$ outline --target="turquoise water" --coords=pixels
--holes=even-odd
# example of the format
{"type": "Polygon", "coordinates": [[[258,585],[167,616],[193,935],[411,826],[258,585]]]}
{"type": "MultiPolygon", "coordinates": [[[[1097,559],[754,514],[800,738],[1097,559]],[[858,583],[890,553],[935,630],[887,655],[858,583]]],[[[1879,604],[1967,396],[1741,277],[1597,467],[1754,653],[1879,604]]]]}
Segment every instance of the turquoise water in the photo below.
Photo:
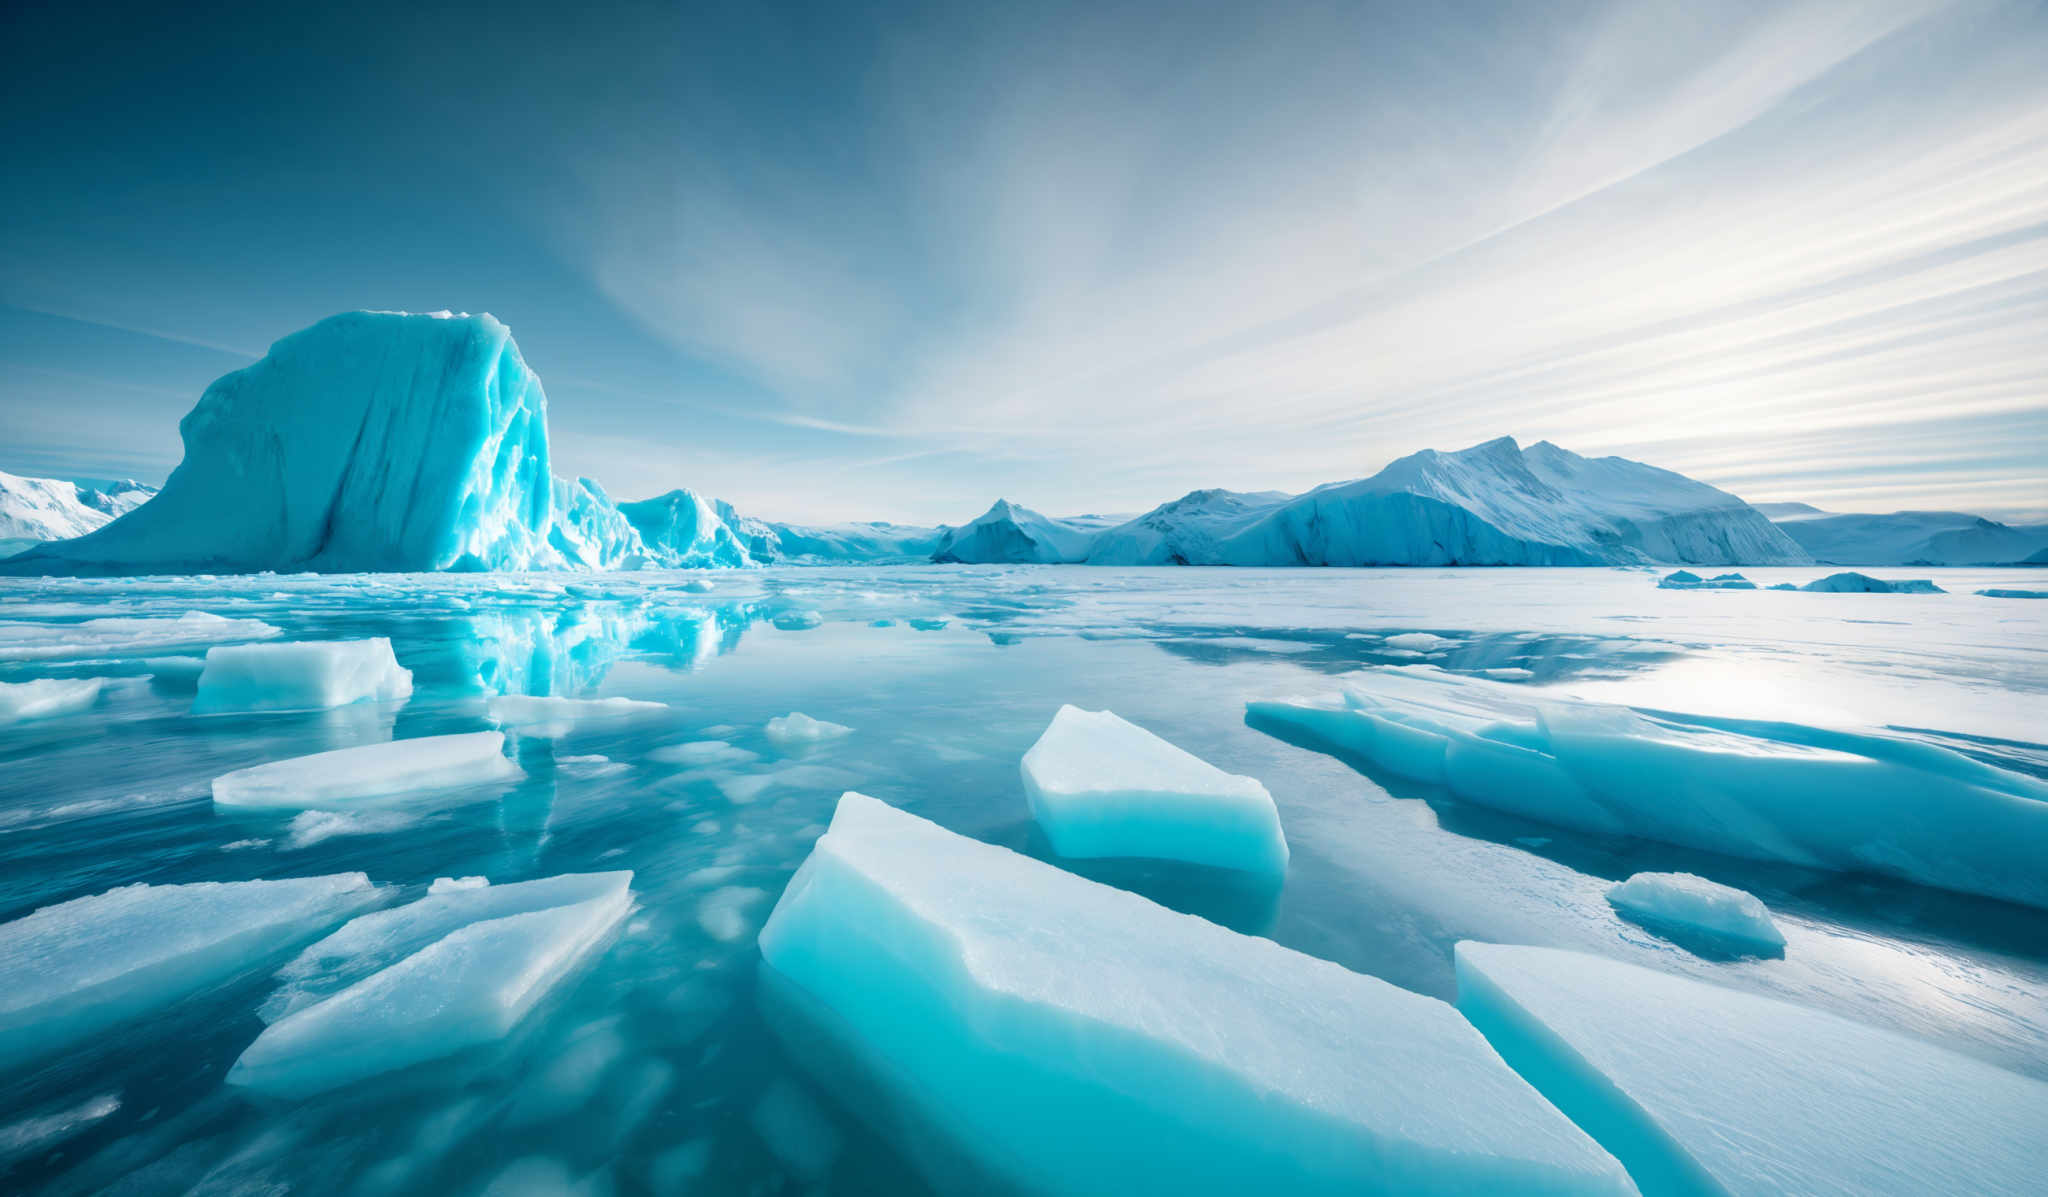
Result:
{"type": "MultiPolygon", "coordinates": [[[[1542,689],[1679,710],[1897,730],[2021,771],[2048,774],[2048,604],[1975,597],[1976,588],[2037,586],[2024,571],[1934,571],[1947,596],[1658,592],[1653,575],[1628,571],[1217,571],[1023,568],[775,570],[710,576],[710,593],[684,590],[692,575],[62,580],[0,583],[0,630],[199,611],[271,624],[292,640],[388,636],[417,686],[409,702],[316,713],[193,717],[191,669],[163,662],[205,645],[88,646],[29,659],[0,647],[0,682],[64,676],[114,678],[92,710],[0,729],[0,920],[123,884],[306,876],[360,870],[385,886],[480,874],[498,883],[568,872],[633,869],[636,907],[614,942],[492,1052],[295,1104],[253,1099],[220,1082],[256,1033],[274,958],[165,1011],[0,1079],[0,1189],[29,1192],[478,1192],[495,1182],[620,1193],[918,1192],[914,1147],[876,1134],[813,1083],[760,1014],[753,935],[847,788],[859,789],[972,837],[1047,856],[1028,819],[1017,763],[1062,702],[1111,710],[1272,791],[1294,854],[1278,890],[1164,865],[1062,862],[1066,867],[1426,994],[1453,996],[1450,946],[1463,937],[1580,948],[1795,998],[2048,1078],[2048,935],[2037,912],[1888,882],[1735,861],[1639,841],[1604,840],[1477,810],[1246,723],[1247,699],[1331,691],[1356,668],[1425,663],[1542,689]],[[621,696],[666,704],[656,716],[515,741],[524,782],[333,822],[215,811],[207,785],[231,769],[341,746],[484,728],[491,693],[621,696]],[[1753,891],[1770,905],[1790,941],[1783,960],[1713,960],[1616,918],[1602,895],[1610,881],[1646,869],[1692,871],[1753,891]],[[792,710],[850,726],[854,734],[801,751],[776,746],[763,724],[792,710]],[[724,740],[758,759],[705,769],[654,763],[651,749],[702,738],[724,740]],[[1422,630],[1443,638],[1427,652],[1389,649],[1382,637],[1422,630]]],[[[1812,571],[1748,571],[1765,584],[1812,571]]]]}

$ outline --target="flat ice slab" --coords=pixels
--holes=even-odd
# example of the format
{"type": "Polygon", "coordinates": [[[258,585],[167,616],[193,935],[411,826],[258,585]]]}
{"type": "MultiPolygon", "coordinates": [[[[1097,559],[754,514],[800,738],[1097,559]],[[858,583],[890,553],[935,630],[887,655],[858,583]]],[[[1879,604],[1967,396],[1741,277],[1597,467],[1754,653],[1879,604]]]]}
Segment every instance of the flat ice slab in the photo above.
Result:
{"type": "Polygon", "coordinates": [[[843,795],[830,828],[785,890],[758,942],[773,982],[786,985],[895,1100],[1002,1183],[1033,1193],[1632,1193],[1619,1166],[1512,1073],[1450,1006],[956,834],[860,794],[843,795]]]}
{"type": "Polygon", "coordinates": [[[2048,782],[1920,742],[1795,724],[1672,714],[1534,695],[1540,692],[1423,669],[1393,668],[1363,672],[1340,698],[1252,702],[1249,713],[1365,759],[1388,773],[1437,786],[1478,805],[1587,832],[1630,835],[1743,857],[1839,871],[1866,872],[2037,906],[2048,905],[2048,782]]]}
{"type": "Polygon", "coordinates": [[[193,707],[195,714],[246,711],[322,710],[358,702],[392,702],[411,696],[413,674],[397,664],[388,638],[378,637],[355,641],[313,641],[262,643],[215,647],[208,650],[193,707]]]}
{"type": "Polygon", "coordinates": [[[1290,854],[1271,795],[1257,779],[1229,774],[1109,711],[1091,712],[1064,705],[1021,763],[1024,786],[1033,815],[1058,854],[1069,857],[1145,857],[1266,873],[1284,872],[1290,854]]]}
{"type": "Polygon", "coordinates": [[[1749,893],[1692,874],[1647,872],[1634,875],[1608,889],[1608,901],[1622,914],[1655,930],[1669,928],[1701,932],[1753,950],[1766,952],[1781,951],[1786,942],[1763,902],[1749,893]]]}
{"type": "Polygon", "coordinates": [[[279,973],[284,985],[262,1011],[269,1025],[239,1058],[226,1078],[229,1084],[290,1097],[320,1092],[501,1040],[596,948],[630,909],[632,872],[566,875],[504,886],[444,888],[408,905],[356,919],[309,948],[279,973]]]}
{"type": "Polygon", "coordinates": [[[281,630],[259,620],[230,618],[194,611],[175,618],[149,617],[109,617],[68,624],[17,623],[0,625],[0,661],[53,660],[158,654],[175,649],[230,642],[270,639],[281,635],[281,630]]]}
{"type": "Polygon", "coordinates": [[[377,900],[378,894],[362,872],[289,880],[127,886],[43,908],[0,928],[0,1063],[67,1048],[121,1021],[141,1015],[236,974],[315,935],[377,900]]]}
{"type": "Polygon", "coordinates": [[[1785,1002],[1589,955],[1555,949],[1460,942],[1455,949],[1460,1007],[1510,1063],[1627,1165],[1645,1194],[2038,1194],[2048,1161],[2048,1085],[1907,1036],[1785,1002]]]}
{"type": "Polygon", "coordinates": [[[665,713],[670,709],[666,704],[618,697],[598,699],[513,695],[502,695],[490,699],[487,706],[488,716],[493,723],[521,735],[537,738],[560,738],[583,727],[651,717],[665,713]]]}
{"type": "Polygon", "coordinates": [[[97,703],[105,679],[86,679],[41,679],[18,683],[0,683],[0,726],[37,719],[54,717],[87,709],[97,703]]]}
{"type": "Polygon", "coordinates": [[[504,755],[502,732],[488,731],[407,739],[357,746],[276,761],[231,772],[214,779],[211,792],[216,805],[247,808],[300,809],[513,780],[524,776],[519,766],[504,755]]]}

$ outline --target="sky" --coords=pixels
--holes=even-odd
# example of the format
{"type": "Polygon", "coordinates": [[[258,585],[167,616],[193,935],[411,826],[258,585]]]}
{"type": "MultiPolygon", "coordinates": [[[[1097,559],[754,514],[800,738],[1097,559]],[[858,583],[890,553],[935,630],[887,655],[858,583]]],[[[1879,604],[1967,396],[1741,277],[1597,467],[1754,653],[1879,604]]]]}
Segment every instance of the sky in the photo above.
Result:
{"type": "Polygon", "coordinates": [[[772,519],[964,522],[1001,495],[1052,513],[1140,511],[1198,487],[1295,490],[1369,474],[1401,454],[1506,436],[1650,461],[1760,500],[1804,500],[1832,510],[1957,509],[2007,516],[2048,507],[2048,4],[1931,0],[1549,0],[1545,3],[773,3],[92,5],[11,0],[0,27],[0,470],[159,482],[179,460],[176,424],[211,379],[250,363],[276,338],[342,309],[489,311],[506,321],[548,391],[554,465],[632,499],[687,485],[772,519]]]}

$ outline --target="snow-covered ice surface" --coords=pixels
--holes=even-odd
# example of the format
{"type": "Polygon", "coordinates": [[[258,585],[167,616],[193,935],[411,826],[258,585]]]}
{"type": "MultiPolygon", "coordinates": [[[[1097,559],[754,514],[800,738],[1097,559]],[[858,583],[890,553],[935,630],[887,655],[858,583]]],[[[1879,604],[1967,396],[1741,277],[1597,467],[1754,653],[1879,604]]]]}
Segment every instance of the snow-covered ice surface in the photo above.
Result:
{"type": "Polygon", "coordinates": [[[319,710],[357,702],[393,702],[409,697],[412,687],[411,673],[396,663],[389,638],[375,637],[361,640],[325,642],[266,642],[209,648],[193,701],[195,713],[216,713],[228,711],[319,710]]]}
{"type": "Polygon", "coordinates": [[[0,579],[0,682],[107,679],[91,708],[0,728],[0,921],[120,887],[364,875],[404,910],[440,879],[489,877],[492,889],[565,875],[632,871],[633,908],[506,1036],[451,1058],[287,1100],[222,1084],[259,1035],[291,946],[0,1076],[0,1131],[22,1127],[23,1152],[0,1159],[0,1190],[25,1192],[473,1193],[542,1176],[600,1193],[927,1192],[918,1160],[860,1116],[880,1103],[829,1091],[773,1032],[760,1007],[758,930],[850,788],[943,826],[1429,998],[1456,998],[1453,945],[1463,939],[1564,948],[1829,1013],[2036,1079],[2048,1079],[2048,936],[2038,909],[1865,872],[1757,860],[1512,815],[1245,722],[1247,700],[1342,691],[1365,668],[1421,664],[1518,694],[1881,736],[2037,779],[2047,773],[2048,605],[1977,596],[1979,589],[2040,589],[2038,571],[1911,568],[1947,593],[1904,597],[1772,592],[1831,570],[1742,566],[1758,592],[1657,590],[1658,570],[1226,570],[979,566],[723,570],[705,593],[695,572],[0,579]],[[1064,704],[1116,714],[1271,794],[1292,855],[1277,887],[1170,862],[1057,858],[1032,820],[1019,763],[1064,704]],[[341,800],[312,812],[217,807],[211,783],[236,770],[338,749],[498,731],[521,775],[442,799],[341,800]],[[410,700],[309,711],[192,715],[197,660],[212,644],[382,638],[414,680],[410,700]],[[1787,940],[1783,955],[1705,953],[1618,913],[1607,890],[1643,872],[1692,874],[1757,896],[1787,940]],[[778,744],[767,723],[798,711],[857,731],[814,743],[778,744]],[[495,723],[489,704],[501,697],[649,703],[627,718],[547,702],[495,723]],[[658,749],[708,741],[716,759],[666,763],[658,749]],[[785,632],[774,615],[817,611],[819,626],[785,632]]]}
{"type": "Polygon", "coordinates": [[[1907,1191],[2010,1195],[2037,1193],[2048,1161],[2048,1084],[1899,1034],[1800,1006],[1594,956],[1545,948],[1464,942],[1456,947],[1460,1006],[1510,1063],[1629,1166],[1645,1194],[1701,1194],[1765,1197],[1791,1193],[1846,1197],[1907,1191]]]}
{"type": "Polygon", "coordinates": [[[1497,1186],[1526,1194],[1630,1192],[1616,1164],[1524,1086],[1449,1006],[959,835],[851,791],[760,934],[761,958],[787,992],[792,1039],[832,1036],[852,1061],[842,1081],[821,1054],[812,1064],[832,1088],[873,1072],[918,1135],[945,1143],[911,1142],[912,1150],[957,1152],[997,1182],[1042,1194],[1162,1192],[1456,1193],[1497,1186]]]}
{"type": "Polygon", "coordinates": [[[210,787],[215,804],[226,807],[288,809],[315,808],[431,791],[488,786],[522,777],[520,767],[503,754],[504,734],[485,731],[422,737],[343,748],[247,767],[216,777],[210,787]]]}
{"type": "Polygon", "coordinates": [[[1024,788],[1033,816],[1058,854],[1069,857],[1133,857],[1163,859],[1262,873],[1284,872],[1288,847],[1270,794],[1256,779],[1227,773],[1109,711],[1088,711],[1062,705],[1043,735],[1021,759],[1024,788]]]}

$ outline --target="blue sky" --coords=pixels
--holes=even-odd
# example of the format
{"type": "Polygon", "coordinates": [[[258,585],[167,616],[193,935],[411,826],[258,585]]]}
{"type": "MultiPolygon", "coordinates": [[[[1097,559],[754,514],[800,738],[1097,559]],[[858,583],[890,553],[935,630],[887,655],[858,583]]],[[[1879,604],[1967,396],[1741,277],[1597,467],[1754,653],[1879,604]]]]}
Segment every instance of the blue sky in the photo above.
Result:
{"type": "Polygon", "coordinates": [[[506,321],[549,392],[556,464],[630,499],[689,484],[772,518],[962,520],[1001,494],[1052,512],[1139,510],[1199,486],[1292,490],[1366,474],[1403,453],[1509,435],[1650,460],[1760,499],[1803,499],[1836,509],[2048,510],[2048,5],[1924,0],[1358,4],[1151,4],[152,5],[128,13],[19,1],[0,14],[0,430],[0,470],[159,481],[177,461],[176,423],[208,381],[325,314],[352,308],[491,311],[506,321]]]}

